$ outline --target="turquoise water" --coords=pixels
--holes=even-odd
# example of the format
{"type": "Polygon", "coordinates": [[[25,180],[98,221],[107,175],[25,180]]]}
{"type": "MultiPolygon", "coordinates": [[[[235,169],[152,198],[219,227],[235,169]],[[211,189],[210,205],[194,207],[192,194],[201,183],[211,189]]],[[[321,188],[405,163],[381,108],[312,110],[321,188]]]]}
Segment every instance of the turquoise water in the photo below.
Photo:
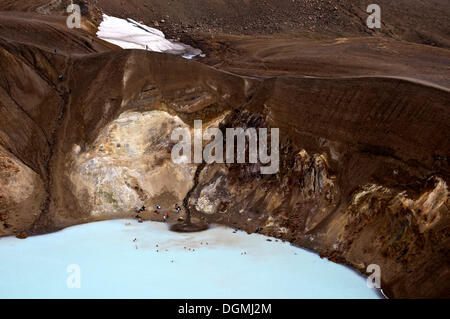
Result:
{"type": "Polygon", "coordinates": [[[12,237],[0,238],[0,298],[215,298],[379,298],[375,290],[367,287],[365,279],[350,269],[320,258],[315,254],[282,242],[270,241],[262,235],[237,232],[225,227],[216,227],[204,232],[192,234],[181,234],[168,231],[166,224],[149,222],[141,224],[127,219],[93,223],[72,227],[56,233],[19,240],[12,237]]]}

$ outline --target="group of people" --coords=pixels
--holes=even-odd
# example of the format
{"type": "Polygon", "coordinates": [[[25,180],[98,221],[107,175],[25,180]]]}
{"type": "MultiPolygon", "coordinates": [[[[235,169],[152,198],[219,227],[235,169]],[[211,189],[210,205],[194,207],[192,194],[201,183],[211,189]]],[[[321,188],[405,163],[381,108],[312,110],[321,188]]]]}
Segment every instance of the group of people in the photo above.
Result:
{"type": "MultiPolygon", "coordinates": [[[[140,214],[146,211],[148,209],[144,206],[143,206],[139,209],[137,209],[137,213],[136,218],[137,219],[139,223],[143,223],[143,219],[140,214]]],[[[161,213],[162,208],[159,204],[158,206],[157,204],[156,209],[154,212],[155,214],[160,215],[161,213]]],[[[169,212],[166,212],[163,216],[163,221],[166,222],[169,218],[170,217],[169,212]]],[[[178,214],[181,212],[182,208],[177,204],[175,204],[175,210],[178,214]]]]}

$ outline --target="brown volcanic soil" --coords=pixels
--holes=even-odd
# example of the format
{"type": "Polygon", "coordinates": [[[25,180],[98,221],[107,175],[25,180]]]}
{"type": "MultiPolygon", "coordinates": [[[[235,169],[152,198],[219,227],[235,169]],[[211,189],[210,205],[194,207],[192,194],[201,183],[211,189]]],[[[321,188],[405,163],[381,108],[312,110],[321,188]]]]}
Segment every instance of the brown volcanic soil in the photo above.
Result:
{"type": "MultiPolygon", "coordinates": [[[[146,127],[140,127],[128,135],[121,126],[120,116],[133,112],[145,115],[154,111],[164,113],[162,130],[176,121],[176,116],[190,127],[195,119],[223,127],[279,127],[281,132],[281,172],[272,176],[260,176],[259,165],[209,165],[187,168],[183,173],[186,179],[179,181],[170,164],[170,145],[165,136],[151,136],[143,160],[149,180],[154,171],[162,172],[158,180],[174,188],[152,195],[145,182],[126,176],[123,181],[149,208],[159,203],[171,208],[183,193],[195,219],[224,224],[277,237],[314,250],[334,261],[347,264],[364,273],[368,264],[381,265],[383,290],[391,297],[450,297],[449,218],[448,186],[450,182],[450,133],[449,51],[445,48],[449,29],[445,14],[436,14],[437,27],[427,25],[436,9],[448,10],[446,1],[422,8],[422,15],[400,20],[426,29],[400,32],[401,26],[387,23],[386,30],[374,37],[339,38],[335,36],[368,35],[354,14],[355,6],[329,1],[318,9],[315,1],[279,1],[277,7],[270,1],[227,2],[217,1],[174,2],[170,5],[156,0],[151,8],[138,1],[91,1],[83,9],[95,22],[102,7],[107,13],[150,21],[164,19],[161,29],[191,40],[209,55],[197,63],[173,56],[133,50],[121,50],[92,37],[96,27],[84,20],[83,30],[67,30],[63,17],[5,11],[0,17],[0,236],[44,233],[83,222],[136,215],[117,204],[121,189],[104,189],[92,196],[88,177],[81,175],[87,159],[103,158],[106,171],[92,178],[101,178],[124,167],[133,171],[136,160],[123,159],[119,143],[108,144],[108,132],[116,130],[131,144],[138,144],[137,134],[146,127]],[[294,38],[290,33],[298,30],[298,22],[315,28],[294,38]],[[292,29],[277,29],[283,19],[296,16],[292,29]],[[443,48],[394,40],[408,39],[416,42],[433,42],[443,48]],[[105,204],[107,209],[92,213],[105,204]],[[310,25],[307,15],[315,15],[310,25]],[[428,34],[425,41],[418,35],[428,34]],[[320,34],[320,40],[310,40],[320,34]]],[[[46,14],[62,9],[64,2],[32,1],[2,1],[0,9],[37,11],[46,14]]],[[[420,1],[413,1],[412,8],[422,7],[420,1]]],[[[149,212],[144,217],[160,220],[149,212]]]]}
{"type": "MultiPolygon", "coordinates": [[[[178,1],[156,0],[77,0],[73,1],[81,6],[83,14],[98,24],[101,20],[101,12],[123,18],[132,17],[136,20],[141,20],[151,27],[155,24],[170,37],[174,38],[186,36],[196,39],[202,39],[201,33],[218,34],[251,35],[286,34],[292,37],[319,39],[332,39],[338,37],[350,37],[381,36],[440,47],[450,47],[450,3],[446,0],[429,0],[425,2],[417,0],[382,0],[376,1],[382,9],[382,29],[374,31],[367,28],[365,24],[367,17],[366,8],[371,2],[359,0],[263,0],[190,0],[178,1]]],[[[0,11],[29,11],[44,14],[63,14],[70,0],[5,0],[0,3],[0,11]]]]}
{"type": "Polygon", "coordinates": [[[384,38],[339,38],[331,40],[316,41],[283,37],[261,37],[225,36],[220,39],[220,43],[209,37],[205,37],[204,41],[198,44],[208,55],[202,62],[233,73],[267,78],[277,76],[324,77],[363,77],[367,76],[398,77],[440,86],[446,88],[450,88],[450,57],[447,49],[436,48],[384,38]]]}

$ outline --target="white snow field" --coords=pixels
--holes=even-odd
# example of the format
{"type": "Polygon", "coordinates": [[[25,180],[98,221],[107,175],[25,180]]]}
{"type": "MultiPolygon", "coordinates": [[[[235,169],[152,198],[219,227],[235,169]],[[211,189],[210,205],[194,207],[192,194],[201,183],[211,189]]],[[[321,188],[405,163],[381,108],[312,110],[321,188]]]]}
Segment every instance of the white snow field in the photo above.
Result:
{"type": "Polygon", "coordinates": [[[365,279],[350,269],[319,258],[317,255],[289,244],[275,241],[269,242],[266,237],[257,234],[249,235],[244,232],[233,233],[232,229],[217,226],[205,232],[186,234],[170,232],[166,224],[151,222],[138,223],[131,220],[114,220],[76,226],[51,234],[32,237],[22,240],[12,237],[0,238],[0,298],[182,298],[331,298],[379,298],[375,290],[367,287],[365,279]]]}
{"type": "Polygon", "coordinates": [[[166,39],[164,33],[157,29],[146,26],[131,19],[121,19],[103,14],[103,20],[98,29],[97,37],[103,40],[116,45],[124,49],[139,49],[178,55],[191,60],[193,57],[202,55],[202,51],[185,44],[166,39]]]}

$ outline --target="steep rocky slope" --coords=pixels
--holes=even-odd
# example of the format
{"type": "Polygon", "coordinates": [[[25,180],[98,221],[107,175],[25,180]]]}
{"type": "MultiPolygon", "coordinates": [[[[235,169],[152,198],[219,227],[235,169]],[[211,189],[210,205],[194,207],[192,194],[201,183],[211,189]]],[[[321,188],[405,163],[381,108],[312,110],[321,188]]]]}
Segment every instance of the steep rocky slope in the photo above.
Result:
{"type": "MultiPolygon", "coordinates": [[[[213,44],[231,43],[229,38],[203,40],[211,49],[205,62],[217,68],[174,56],[141,51],[119,50],[92,37],[91,25],[86,22],[83,30],[67,30],[63,19],[23,13],[1,13],[0,19],[0,235],[23,236],[53,231],[79,223],[134,215],[141,205],[171,207],[186,200],[195,218],[274,236],[311,249],[337,262],[345,263],[364,273],[368,264],[380,264],[382,271],[382,287],[390,297],[449,297],[449,179],[450,127],[448,71],[448,50],[394,42],[379,42],[379,52],[368,39],[316,44],[327,52],[315,60],[310,57],[320,50],[310,43],[309,51],[298,53],[303,42],[296,42],[281,51],[280,39],[272,39],[262,46],[259,38],[241,48],[239,42],[221,54],[213,44]],[[274,175],[260,175],[259,164],[176,165],[172,162],[170,132],[179,127],[192,130],[196,119],[201,119],[204,126],[280,128],[280,171],[274,175]],[[339,51],[341,55],[357,47],[336,69],[332,55],[339,51]],[[382,61],[374,62],[374,52],[381,53],[382,61]],[[367,62],[352,63],[352,56],[367,62]]],[[[161,220],[161,216],[147,212],[145,218],[161,220]]]]}
{"type": "Polygon", "coordinates": [[[429,280],[443,283],[430,294],[424,289],[415,290],[415,296],[426,297],[448,294],[448,213],[448,123],[448,93],[395,79],[355,79],[341,80],[280,78],[265,81],[246,108],[229,116],[228,125],[242,127],[264,126],[279,127],[282,134],[280,172],[274,177],[261,177],[256,165],[208,165],[201,174],[199,185],[190,200],[192,206],[203,216],[206,211],[208,220],[233,225],[251,232],[257,231],[287,240],[320,252],[334,260],[347,263],[363,272],[370,263],[380,264],[384,272],[383,287],[390,296],[406,296],[405,292],[430,285],[429,280]]]}

